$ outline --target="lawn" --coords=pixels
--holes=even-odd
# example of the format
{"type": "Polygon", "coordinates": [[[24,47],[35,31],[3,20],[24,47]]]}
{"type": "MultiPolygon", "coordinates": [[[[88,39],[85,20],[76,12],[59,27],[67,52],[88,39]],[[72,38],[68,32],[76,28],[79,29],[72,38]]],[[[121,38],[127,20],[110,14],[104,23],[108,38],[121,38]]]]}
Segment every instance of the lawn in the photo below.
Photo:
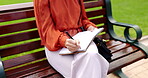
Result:
{"type": "MultiPolygon", "coordinates": [[[[142,30],[143,31],[143,35],[148,35],[148,26],[147,28],[148,24],[147,22],[148,20],[148,9],[147,4],[148,6],[148,1],[146,0],[111,0],[112,4],[113,13],[113,17],[119,22],[121,22],[126,23],[139,25],[139,26],[142,30]]],[[[17,3],[30,2],[34,0],[1,0],[0,3],[0,5],[13,4],[17,3]]],[[[120,32],[119,28],[115,28],[117,33],[120,32]]],[[[134,33],[134,31],[131,32],[134,33]]]]}
{"type": "Polygon", "coordinates": [[[142,30],[143,31],[143,35],[148,35],[148,30],[147,32],[148,28],[148,9],[147,4],[148,6],[148,1],[146,0],[112,0],[113,11],[113,15],[114,17],[117,21],[131,24],[135,24],[139,26],[142,30]]]}

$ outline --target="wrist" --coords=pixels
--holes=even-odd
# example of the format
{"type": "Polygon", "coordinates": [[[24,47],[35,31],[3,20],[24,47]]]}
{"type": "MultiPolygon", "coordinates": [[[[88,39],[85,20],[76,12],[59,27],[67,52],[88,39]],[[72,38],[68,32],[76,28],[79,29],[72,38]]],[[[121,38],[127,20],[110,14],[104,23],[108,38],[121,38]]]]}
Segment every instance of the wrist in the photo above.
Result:
{"type": "Polygon", "coordinates": [[[61,47],[66,47],[65,44],[67,39],[70,39],[66,36],[64,36],[59,39],[59,43],[61,47]]]}

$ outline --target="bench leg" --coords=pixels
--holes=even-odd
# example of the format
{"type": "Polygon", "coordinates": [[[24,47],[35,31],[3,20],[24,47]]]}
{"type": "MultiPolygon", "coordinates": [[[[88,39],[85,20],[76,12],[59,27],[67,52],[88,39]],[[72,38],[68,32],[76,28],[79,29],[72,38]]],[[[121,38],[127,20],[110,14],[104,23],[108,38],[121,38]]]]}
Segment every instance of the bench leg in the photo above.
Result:
{"type": "Polygon", "coordinates": [[[114,74],[121,78],[128,78],[122,71],[120,68],[119,70],[115,71],[114,74]]]}

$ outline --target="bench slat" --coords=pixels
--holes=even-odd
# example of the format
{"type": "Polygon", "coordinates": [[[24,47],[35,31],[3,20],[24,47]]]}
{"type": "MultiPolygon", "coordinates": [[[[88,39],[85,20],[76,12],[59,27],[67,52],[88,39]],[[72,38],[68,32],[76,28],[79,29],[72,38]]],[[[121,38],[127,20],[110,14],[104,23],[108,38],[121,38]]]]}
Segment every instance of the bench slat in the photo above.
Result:
{"type": "Polygon", "coordinates": [[[15,46],[2,49],[0,49],[0,53],[1,57],[4,57],[12,55],[17,54],[24,52],[29,51],[40,48],[44,47],[40,45],[40,41],[34,41],[36,42],[31,42],[19,45],[15,46]]]}
{"type": "Polygon", "coordinates": [[[131,45],[124,43],[123,44],[110,48],[111,52],[114,53],[120,51],[120,50],[125,49],[131,45]]]}
{"type": "MultiPolygon", "coordinates": [[[[43,71],[38,71],[44,68],[46,68],[50,69],[51,67],[49,63],[48,64],[47,60],[43,60],[45,61],[41,61],[36,63],[31,64],[18,68],[7,71],[6,70],[7,77],[12,78],[24,75],[24,74],[27,75],[31,75],[36,72],[41,72],[43,71]]],[[[47,74],[53,74],[51,73],[53,72],[49,73],[47,74]]]]}
{"type": "Polygon", "coordinates": [[[44,60],[42,61],[30,64],[17,68],[6,71],[7,76],[15,75],[16,73],[16,75],[19,74],[19,76],[23,74],[22,73],[26,72],[26,73],[30,72],[29,73],[36,70],[46,67],[50,67],[50,66],[47,60],[44,60]],[[29,72],[29,70],[30,70],[30,71],[29,72]]]}
{"type": "Polygon", "coordinates": [[[3,45],[9,44],[22,41],[36,38],[40,38],[39,37],[37,29],[36,31],[32,31],[21,33],[11,35],[0,37],[1,42],[0,45],[0,46],[3,45]]]}
{"type": "Polygon", "coordinates": [[[114,54],[113,52],[112,61],[113,61],[121,58],[128,55],[133,53],[139,51],[138,48],[137,48],[133,46],[129,46],[131,47],[122,48],[116,52],[114,54]]]}
{"type": "Polygon", "coordinates": [[[33,9],[33,2],[26,2],[28,3],[24,3],[14,4],[4,5],[0,6],[0,13],[11,12],[21,10],[29,9],[33,9]],[[19,7],[18,8],[18,6],[19,6],[19,7]]]}
{"type": "Polygon", "coordinates": [[[99,18],[91,19],[90,21],[96,24],[108,23],[107,22],[107,18],[106,17],[103,17],[99,18]]]}
{"type": "Polygon", "coordinates": [[[109,49],[117,46],[123,44],[122,42],[113,40],[111,40],[106,43],[106,44],[109,49]]]}
{"type": "Polygon", "coordinates": [[[106,13],[104,7],[103,9],[91,11],[89,11],[86,13],[88,18],[98,16],[105,15],[106,13]]]}
{"type": "Polygon", "coordinates": [[[17,20],[21,19],[34,17],[34,10],[32,9],[29,10],[21,11],[12,12],[3,14],[0,14],[0,18],[1,16],[0,21],[0,22],[4,22],[8,21],[17,20]]]}
{"type": "Polygon", "coordinates": [[[138,51],[138,52],[133,53],[127,56],[121,58],[117,60],[110,63],[110,66],[108,74],[109,73],[110,73],[121,68],[126,66],[141,59],[145,57],[145,55],[142,51],[138,51]]]}
{"type": "Polygon", "coordinates": [[[96,7],[104,6],[105,5],[103,0],[99,0],[99,1],[88,2],[84,3],[86,9],[96,7]]]}
{"type": "Polygon", "coordinates": [[[47,78],[65,78],[63,77],[59,74],[54,74],[54,75],[46,77],[47,78]]]}
{"type": "Polygon", "coordinates": [[[128,55],[133,53],[137,51],[139,51],[139,49],[138,48],[126,43],[123,43],[119,41],[110,40],[112,41],[108,41],[107,43],[108,47],[112,52],[113,56],[112,57],[112,61],[117,60],[125,56],[129,56],[128,55]]]}
{"type": "Polygon", "coordinates": [[[26,55],[15,58],[9,60],[3,61],[4,63],[4,67],[5,69],[13,67],[27,63],[33,61],[47,57],[45,56],[45,52],[43,51],[39,51],[41,52],[37,52],[30,54],[26,55]]]}
{"type": "Polygon", "coordinates": [[[8,25],[0,26],[0,35],[3,34],[5,34],[19,31],[23,31],[24,30],[36,28],[36,22],[34,20],[32,21],[25,22],[13,24],[8,25]]]}
{"type": "Polygon", "coordinates": [[[46,76],[51,75],[53,75],[57,73],[54,69],[50,68],[49,70],[49,67],[45,67],[47,68],[44,68],[40,70],[27,74],[23,75],[24,76],[19,76],[19,78],[25,78],[23,77],[30,78],[46,78],[46,76]]]}
{"type": "MultiPolygon", "coordinates": [[[[106,42],[106,44],[109,49],[116,46],[123,44],[123,42],[112,40],[110,40],[106,42]]],[[[103,34],[103,36],[104,36],[104,35],[103,34]]],[[[99,38],[100,38],[100,37],[99,36],[99,38]]]]}

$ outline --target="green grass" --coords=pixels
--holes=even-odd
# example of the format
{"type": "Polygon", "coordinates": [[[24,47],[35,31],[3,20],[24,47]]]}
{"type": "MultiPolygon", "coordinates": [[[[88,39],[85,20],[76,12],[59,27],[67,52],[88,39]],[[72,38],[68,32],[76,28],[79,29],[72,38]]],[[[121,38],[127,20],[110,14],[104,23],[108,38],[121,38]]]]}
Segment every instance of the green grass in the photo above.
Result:
{"type": "MultiPolygon", "coordinates": [[[[135,24],[139,26],[142,30],[143,31],[143,35],[148,35],[148,26],[147,28],[148,24],[148,9],[147,4],[148,6],[148,1],[146,0],[112,0],[112,5],[113,9],[112,7],[113,11],[113,16],[117,21],[130,24],[135,24]]],[[[116,31],[119,32],[120,32],[120,30],[116,31]]]]}

